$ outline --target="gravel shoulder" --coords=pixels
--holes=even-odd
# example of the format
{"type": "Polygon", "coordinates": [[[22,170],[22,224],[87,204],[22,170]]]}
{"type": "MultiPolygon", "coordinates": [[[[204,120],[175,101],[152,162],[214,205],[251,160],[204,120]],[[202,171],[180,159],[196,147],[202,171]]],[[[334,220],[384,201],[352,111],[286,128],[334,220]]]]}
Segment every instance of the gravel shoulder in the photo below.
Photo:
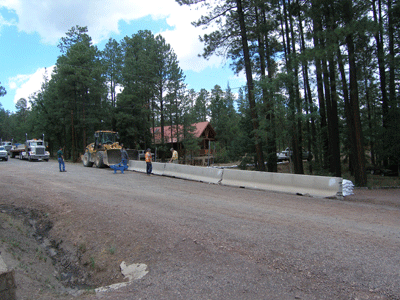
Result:
{"type": "Polygon", "coordinates": [[[31,162],[11,159],[0,164],[1,181],[0,186],[0,253],[7,265],[15,270],[18,299],[400,299],[400,251],[400,189],[365,190],[360,188],[343,200],[321,199],[208,184],[131,172],[114,174],[110,169],[85,168],[80,164],[66,164],[67,173],[59,172],[57,162],[31,162]],[[96,292],[95,288],[129,281],[122,275],[120,266],[123,261],[128,265],[146,264],[148,273],[143,277],[121,288],[104,292],[96,292]]]}

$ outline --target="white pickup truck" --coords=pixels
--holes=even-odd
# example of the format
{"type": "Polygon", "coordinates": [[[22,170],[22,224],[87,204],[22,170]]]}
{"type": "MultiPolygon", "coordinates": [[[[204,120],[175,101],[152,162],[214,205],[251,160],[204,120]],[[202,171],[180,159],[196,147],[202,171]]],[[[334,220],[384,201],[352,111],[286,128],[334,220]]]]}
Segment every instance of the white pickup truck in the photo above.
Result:
{"type": "MultiPolygon", "coordinates": [[[[277,160],[280,161],[290,160],[292,155],[293,155],[293,152],[288,146],[284,151],[277,153],[277,160]]],[[[303,151],[302,154],[302,159],[305,160],[312,160],[313,156],[311,152],[310,154],[308,151],[303,151]]]]}
{"type": "Polygon", "coordinates": [[[1,144],[2,148],[3,146],[4,148],[8,153],[9,155],[10,153],[11,148],[12,150],[12,142],[6,141],[2,141],[1,144]]]}
{"type": "Polygon", "coordinates": [[[4,147],[5,146],[0,146],[0,160],[2,160],[7,161],[8,159],[8,153],[4,147]]]}

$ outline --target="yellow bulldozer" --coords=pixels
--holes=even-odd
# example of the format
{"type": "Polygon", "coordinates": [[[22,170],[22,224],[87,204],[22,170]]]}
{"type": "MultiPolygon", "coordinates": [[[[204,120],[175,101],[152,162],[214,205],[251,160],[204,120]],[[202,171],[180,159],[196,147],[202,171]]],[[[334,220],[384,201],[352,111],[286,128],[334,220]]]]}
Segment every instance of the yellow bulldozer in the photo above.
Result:
{"type": "MultiPolygon", "coordinates": [[[[96,131],[94,135],[95,142],[90,144],[86,147],[85,152],[82,158],[83,165],[86,167],[92,167],[94,164],[97,168],[101,168],[117,164],[121,162],[121,150],[122,146],[119,144],[118,139],[119,137],[117,132],[105,130],[103,131],[96,131]]],[[[135,159],[135,150],[127,150],[129,159],[135,159]]]]}

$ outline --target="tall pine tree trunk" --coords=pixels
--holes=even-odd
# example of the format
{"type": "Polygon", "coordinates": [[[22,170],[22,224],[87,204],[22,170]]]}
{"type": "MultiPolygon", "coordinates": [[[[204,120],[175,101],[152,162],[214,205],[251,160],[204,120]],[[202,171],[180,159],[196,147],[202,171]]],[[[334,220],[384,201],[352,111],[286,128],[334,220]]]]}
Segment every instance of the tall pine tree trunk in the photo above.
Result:
{"type": "Polygon", "coordinates": [[[349,94],[347,81],[346,76],[342,55],[339,46],[337,49],[337,53],[339,69],[341,75],[341,79],[343,91],[343,96],[345,107],[345,115],[347,122],[348,137],[346,141],[346,145],[349,150],[350,148],[349,157],[349,168],[350,172],[354,177],[354,165],[353,160],[354,162],[355,145],[351,142],[355,140],[354,132],[350,128],[354,128],[353,119],[350,113],[351,112],[349,94]]]}
{"type": "MultiPolygon", "coordinates": [[[[267,106],[267,119],[269,123],[270,128],[269,129],[269,133],[267,143],[268,154],[269,153],[275,157],[271,160],[271,164],[268,166],[268,170],[273,172],[277,172],[277,159],[276,155],[277,151],[276,137],[275,114],[275,109],[274,90],[269,89],[269,100],[267,106]]],[[[270,83],[272,80],[274,71],[273,62],[267,35],[265,35],[265,49],[266,59],[268,74],[267,76],[270,83]]],[[[264,11],[263,16],[263,22],[265,26],[267,24],[265,13],[264,11]]]]}
{"type": "Polygon", "coordinates": [[[389,52],[389,104],[390,108],[395,107],[396,107],[396,94],[395,75],[395,71],[396,67],[395,63],[394,34],[394,27],[393,23],[394,15],[392,5],[392,0],[388,0],[388,30],[389,52]]]}
{"type": "MultiPolygon", "coordinates": [[[[333,167],[332,156],[330,145],[329,141],[332,129],[332,120],[329,116],[332,114],[331,109],[331,93],[328,66],[326,56],[322,60],[323,81],[324,89],[324,94],[325,98],[326,110],[327,125],[325,134],[326,138],[323,145],[323,151],[325,166],[329,171],[333,173],[335,171],[331,168],[333,167]]],[[[321,46],[326,48],[326,42],[321,46]]]]}
{"type": "Polygon", "coordinates": [[[248,46],[248,41],[246,28],[245,24],[244,13],[242,5],[242,0],[236,0],[237,7],[237,11],[239,20],[243,50],[244,60],[246,75],[248,91],[249,103],[251,114],[252,121],[254,132],[255,144],[257,160],[257,168],[261,171],[265,171],[264,159],[263,155],[262,146],[262,142],[258,132],[259,128],[258,115],[256,109],[255,99],[254,92],[254,85],[252,75],[252,71],[250,58],[250,54],[248,46]]]}
{"type": "MultiPolygon", "coordinates": [[[[364,75],[364,83],[366,91],[365,96],[366,100],[367,112],[368,127],[371,133],[375,130],[373,128],[372,117],[372,104],[370,88],[368,85],[368,77],[364,75]]],[[[374,143],[374,139],[372,138],[371,138],[369,143],[370,147],[371,157],[371,162],[373,166],[376,166],[375,155],[374,143]]],[[[365,65],[364,64],[363,69],[364,74],[367,74],[367,66],[365,65]]]]}
{"type": "MultiPolygon", "coordinates": [[[[388,119],[389,109],[387,93],[386,86],[386,74],[384,56],[385,56],[383,44],[383,25],[381,9],[382,10],[381,0],[378,0],[378,13],[376,6],[376,0],[372,0],[373,8],[373,15],[375,23],[378,25],[379,29],[375,34],[375,38],[377,47],[379,72],[380,84],[381,93],[382,97],[382,125],[385,130],[383,139],[384,143],[388,143],[387,142],[386,132],[388,128],[388,119]]],[[[384,165],[387,166],[387,160],[384,160],[384,165]]],[[[385,146],[382,147],[386,148],[385,146]]]]}
{"type": "Polygon", "coordinates": [[[299,142],[299,135],[296,110],[298,103],[298,97],[296,87],[296,77],[293,59],[292,54],[292,42],[293,32],[289,24],[289,18],[287,9],[286,0],[282,0],[283,11],[282,32],[282,36],[285,44],[286,40],[285,53],[286,69],[291,78],[288,79],[287,85],[289,97],[289,113],[288,111],[289,117],[290,127],[292,146],[291,144],[293,155],[292,153],[292,158],[294,170],[294,174],[303,174],[304,172],[302,167],[301,152],[299,154],[299,147],[301,150],[301,145],[299,142]]]}
{"type": "MultiPolygon", "coordinates": [[[[267,170],[270,172],[277,172],[276,139],[275,131],[275,127],[273,123],[273,100],[271,99],[272,95],[268,91],[266,84],[266,69],[265,46],[265,42],[264,36],[261,31],[261,26],[258,9],[256,6],[255,12],[257,27],[258,49],[260,60],[260,70],[262,85],[262,93],[263,103],[265,108],[267,127],[267,170]]],[[[261,11],[261,15],[265,17],[265,12],[261,11]]]]}
{"type": "MultiPolygon", "coordinates": [[[[337,41],[334,35],[329,35],[329,47],[328,51],[329,67],[330,96],[330,107],[329,111],[328,118],[330,124],[329,129],[329,140],[330,160],[331,166],[330,165],[331,172],[337,177],[342,177],[341,171],[340,148],[339,126],[338,117],[337,91],[336,88],[336,64],[334,52],[337,46],[337,41]]],[[[327,26],[333,33],[337,26],[333,19],[333,11],[332,7],[328,7],[328,22],[327,26]]]]}
{"type": "Polygon", "coordinates": [[[332,157],[331,159],[333,174],[337,177],[342,177],[341,171],[340,148],[339,132],[338,113],[337,97],[336,84],[336,70],[335,66],[336,64],[333,58],[333,55],[331,55],[331,59],[329,64],[330,70],[330,75],[331,97],[331,109],[329,119],[331,119],[331,123],[330,138],[329,137],[331,151],[330,152],[332,157]]]}
{"type": "MultiPolygon", "coordinates": [[[[314,34],[313,38],[314,42],[314,46],[316,50],[317,54],[315,58],[316,74],[317,83],[318,101],[319,105],[320,125],[321,138],[322,154],[316,152],[316,162],[320,161],[320,163],[324,169],[328,165],[326,152],[328,141],[327,128],[326,109],[324,91],[324,86],[322,72],[322,64],[320,54],[322,52],[322,48],[318,34],[322,29],[321,18],[317,14],[313,20],[314,34]]],[[[315,7],[314,10],[319,12],[319,8],[315,7]]]]}
{"type": "MultiPolygon", "coordinates": [[[[363,187],[367,185],[367,180],[365,164],[365,157],[363,139],[363,134],[361,125],[358,90],[356,63],[354,42],[352,33],[349,33],[346,37],[346,43],[348,51],[350,82],[350,115],[354,127],[348,130],[355,132],[352,136],[353,140],[351,141],[354,145],[355,152],[354,155],[355,162],[354,166],[355,172],[355,185],[358,186],[363,187]]],[[[352,22],[354,16],[352,2],[351,0],[345,0],[344,11],[346,23],[349,24],[352,22]]]]}
{"type": "MultiPolygon", "coordinates": [[[[303,72],[305,95],[306,109],[306,113],[309,114],[309,118],[307,118],[307,149],[309,152],[309,171],[312,175],[312,169],[311,152],[317,153],[316,144],[316,131],[314,113],[314,109],[312,97],[312,94],[308,72],[309,72],[308,61],[305,59],[303,59],[303,72]]],[[[303,53],[307,52],[306,51],[305,41],[303,27],[303,22],[300,11],[299,9],[298,19],[299,17],[299,26],[301,42],[301,48],[303,53]]]]}
{"type": "MultiPolygon", "coordinates": [[[[297,121],[294,138],[293,152],[294,164],[294,169],[296,174],[304,174],[302,155],[303,150],[302,143],[303,136],[302,125],[302,106],[300,94],[299,79],[299,74],[297,58],[296,45],[296,37],[294,31],[294,25],[293,25],[291,9],[289,9],[288,14],[290,30],[292,46],[292,52],[294,65],[293,71],[295,94],[295,113],[297,121]]],[[[290,0],[288,0],[289,7],[291,4],[290,0]]]]}

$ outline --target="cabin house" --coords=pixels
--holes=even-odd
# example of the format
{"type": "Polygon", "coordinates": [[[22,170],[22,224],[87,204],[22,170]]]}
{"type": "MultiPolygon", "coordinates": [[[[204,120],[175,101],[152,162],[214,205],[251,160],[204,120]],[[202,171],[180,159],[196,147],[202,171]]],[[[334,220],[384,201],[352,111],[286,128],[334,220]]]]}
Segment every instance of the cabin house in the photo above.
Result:
{"type": "Polygon", "coordinates": [[[200,149],[195,153],[187,153],[183,144],[185,137],[184,133],[184,129],[182,125],[174,126],[164,126],[164,132],[163,143],[162,138],[161,127],[155,127],[151,129],[153,138],[153,143],[155,146],[163,144],[169,145],[178,151],[180,157],[190,160],[192,164],[198,164],[200,159],[200,164],[205,164],[205,160],[210,158],[210,155],[213,158],[214,151],[211,146],[211,142],[215,140],[216,134],[210,123],[211,122],[205,122],[193,123],[189,131],[192,136],[199,139],[199,145],[200,149]]]}

